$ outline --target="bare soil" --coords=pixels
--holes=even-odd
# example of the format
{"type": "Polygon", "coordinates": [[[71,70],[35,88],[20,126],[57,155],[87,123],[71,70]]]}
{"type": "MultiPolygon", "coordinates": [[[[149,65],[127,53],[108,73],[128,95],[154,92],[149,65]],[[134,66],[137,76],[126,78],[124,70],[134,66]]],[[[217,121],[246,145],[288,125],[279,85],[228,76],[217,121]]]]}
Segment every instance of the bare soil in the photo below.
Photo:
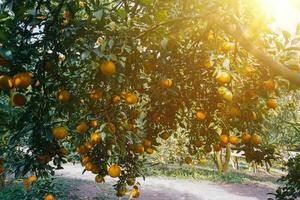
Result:
{"type": "MultiPolygon", "coordinates": [[[[276,188],[266,185],[261,185],[227,184],[223,184],[204,181],[200,181],[184,179],[180,179],[160,177],[147,177],[145,181],[141,179],[137,180],[141,183],[140,189],[141,193],[140,199],[143,200],[265,200],[269,197],[266,193],[274,192],[276,188]]],[[[74,184],[70,192],[75,195],[80,199],[89,200],[104,200],[104,199],[108,200],[117,199],[114,195],[113,185],[117,182],[117,179],[113,179],[108,177],[105,178],[106,182],[105,184],[94,184],[94,177],[96,176],[88,172],[81,175],[83,168],[78,165],[66,165],[63,170],[57,171],[57,175],[67,179],[74,184]]],[[[122,198],[127,200],[128,198],[122,198]]]]}

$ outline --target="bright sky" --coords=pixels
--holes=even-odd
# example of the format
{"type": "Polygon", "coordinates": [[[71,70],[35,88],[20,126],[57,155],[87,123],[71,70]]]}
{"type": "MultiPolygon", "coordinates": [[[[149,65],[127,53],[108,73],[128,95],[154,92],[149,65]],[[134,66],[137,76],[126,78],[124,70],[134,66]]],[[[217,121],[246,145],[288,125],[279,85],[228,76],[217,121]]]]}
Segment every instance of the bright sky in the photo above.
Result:
{"type": "Polygon", "coordinates": [[[279,28],[283,29],[292,33],[295,33],[295,30],[297,25],[300,21],[300,9],[295,7],[289,0],[261,0],[261,5],[262,3],[263,10],[265,10],[266,14],[272,16],[275,20],[274,25],[273,23],[274,28],[279,28]]]}

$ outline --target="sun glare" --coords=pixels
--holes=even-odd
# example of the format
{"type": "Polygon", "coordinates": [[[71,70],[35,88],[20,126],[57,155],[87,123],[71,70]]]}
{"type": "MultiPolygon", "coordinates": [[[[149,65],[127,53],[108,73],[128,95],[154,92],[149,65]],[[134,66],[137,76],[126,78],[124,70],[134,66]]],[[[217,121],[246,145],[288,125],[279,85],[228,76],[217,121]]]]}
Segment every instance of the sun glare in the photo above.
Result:
{"type": "Polygon", "coordinates": [[[300,10],[299,10],[292,5],[289,0],[260,0],[261,2],[262,9],[266,12],[267,15],[273,18],[274,18],[274,23],[271,25],[275,28],[279,28],[283,29],[292,33],[294,33],[297,25],[300,21],[300,10]]]}

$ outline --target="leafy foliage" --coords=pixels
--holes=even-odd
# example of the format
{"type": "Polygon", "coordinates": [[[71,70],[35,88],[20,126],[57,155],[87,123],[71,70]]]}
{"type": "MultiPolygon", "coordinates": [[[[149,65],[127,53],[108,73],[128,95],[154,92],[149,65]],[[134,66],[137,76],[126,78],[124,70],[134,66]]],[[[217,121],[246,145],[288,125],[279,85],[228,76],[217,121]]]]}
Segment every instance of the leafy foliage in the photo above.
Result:
{"type": "MultiPolygon", "coordinates": [[[[7,132],[5,158],[6,164],[18,176],[22,176],[31,171],[40,177],[51,174],[65,162],[70,151],[72,157],[80,156],[85,169],[103,177],[108,174],[107,168],[114,164],[120,166],[122,170],[116,189],[119,196],[125,195],[128,180],[143,175],[141,170],[145,158],[144,151],[151,155],[160,144],[158,137],[164,138],[179,130],[183,130],[188,137],[186,154],[194,155],[198,152],[207,154],[214,150],[219,151],[229,145],[239,151],[243,151],[249,162],[253,161],[260,163],[274,159],[274,147],[261,142],[263,119],[278,109],[277,97],[294,88],[280,77],[274,78],[270,68],[259,63],[220,27],[208,20],[211,13],[216,13],[217,19],[228,25],[234,24],[233,18],[239,17],[241,23],[250,28],[248,31],[254,44],[276,56],[284,63],[293,61],[296,54],[295,43],[296,39],[286,33],[282,36],[272,32],[267,26],[268,20],[256,15],[255,1],[248,2],[227,0],[192,1],[180,0],[173,1],[89,0],[84,1],[54,0],[37,1],[27,0],[25,1],[6,1],[0,7],[0,24],[1,60],[1,76],[0,80],[1,96],[10,105],[5,112],[12,113],[3,126],[7,132]],[[241,142],[237,141],[245,132],[250,133],[251,140],[241,142]],[[95,119],[96,125],[91,123],[95,119]]],[[[295,71],[300,70],[291,65],[295,71]]]]}

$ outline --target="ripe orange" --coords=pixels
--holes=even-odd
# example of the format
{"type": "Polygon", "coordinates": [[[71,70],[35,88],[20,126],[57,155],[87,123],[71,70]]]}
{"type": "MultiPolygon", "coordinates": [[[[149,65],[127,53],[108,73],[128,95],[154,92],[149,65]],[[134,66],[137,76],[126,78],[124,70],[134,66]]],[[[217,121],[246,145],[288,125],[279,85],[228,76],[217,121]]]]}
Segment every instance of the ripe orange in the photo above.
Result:
{"type": "Polygon", "coordinates": [[[112,102],[115,104],[117,104],[121,101],[121,97],[118,95],[114,95],[112,98],[112,102]]]}
{"type": "Polygon", "coordinates": [[[118,189],[116,195],[116,196],[120,197],[124,197],[122,196],[126,195],[127,191],[127,188],[125,187],[121,187],[123,188],[118,189]]]}
{"type": "Polygon", "coordinates": [[[197,120],[202,121],[206,118],[206,113],[202,112],[203,111],[198,111],[196,114],[196,116],[197,120]]]}
{"type": "Polygon", "coordinates": [[[135,178],[128,178],[127,181],[126,181],[129,186],[133,186],[135,183],[135,178]]]}
{"type": "Polygon", "coordinates": [[[13,83],[14,87],[19,88],[28,88],[26,87],[30,86],[32,80],[31,75],[31,74],[26,72],[24,73],[20,73],[16,74],[13,78],[13,83]]]}
{"type": "Polygon", "coordinates": [[[241,116],[241,112],[239,108],[235,106],[232,106],[231,108],[230,106],[229,113],[232,117],[240,117],[241,116]]]}
{"type": "Polygon", "coordinates": [[[134,153],[141,154],[143,154],[145,149],[143,145],[142,144],[138,144],[136,145],[135,145],[134,149],[134,153]]]}
{"type": "Polygon", "coordinates": [[[165,80],[161,80],[159,83],[160,87],[166,89],[171,87],[173,83],[171,79],[163,79],[165,80]]]}
{"type": "Polygon", "coordinates": [[[145,139],[143,142],[143,146],[147,148],[148,147],[150,147],[152,143],[151,140],[145,139]]]}
{"type": "Polygon", "coordinates": [[[262,140],[260,136],[255,134],[253,136],[252,134],[250,141],[253,145],[257,146],[257,145],[261,144],[262,140]]]}
{"type": "Polygon", "coordinates": [[[87,150],[88,151],[89,151],[93,148],[94,144],[90,141],[88,141],[84,143],[84,145],[87,150]]]}
{"type": "Polygon", "coordinates": [[[65,103],[69,101],[70,99],[70,93],[66,90],[62,90],[58,92],[57,95],[57,99],[62,102],[65,103]]]}
{"type": "Polygon", "coordinates": [[[98,124],[97,120],[92,120],[89,122],[89,126],[92,128],[97,128],[98,124]]]}
{"type": "Polygon", "coordinates": [[[62,127],[56,127],[52,129],[52,133],[55,138],[58,139],[63,139],[67,137],[68,136],[68,132],[66,128],[62,127]]]}
{"type": "Polygon", "coordinates": [[[106,128],[107,126],[107,129],[110,133],[115,134],[116,132],[116,128],[114,124],[112,123],[107,123],[106,128]]]}
{"type": "Polygon", "coordinates": [[[112,177],[113,178],[119,177],[121,173],[121,169],[120,166],[119,166],[115,164],[113,165],[111,165],[108,170],[108,175],[112,177]]]}
{"type": "Polygon", "coordinates": [[[248,143],[250,141],[251,137],[252,136],[248,133],[244,133],[242,136],[242,140],[244,143],[248,143]]]}
{"type": "Polygon", "coordinates": [[[231,91],[227,88],[222,86],[223,87],[219,87],[218,90],[219,95],[225,99],[227,101],[232,101],[233,97],[233,95],[231,91]]]}
{"type": "Polygon", "coordinates": [[[105,75],[107,76],[111,76],[116,73],[116,67],[114,63],[110,61],[106,61],[102,63],[101,62],[100,68],[101,72],[105,75]]]}
{"type": "Polygon", "coordinates": [[[267,107],[272,109],[276,109],[278,107],[278,103],[277,103],[276,99],[268,99],[266,103],[267,107]]]}
{"type": "Polygon", "coordinates": [[[76,128],[76,132],[80,134],[84,134],[86,131],[87,133],[87,131],[89,127],[88,126],[85,122],[82,122],[78,124],[76,128]]]}
{"type": "Polygon", "coordinates": [[[229,143],[233,145],[237,145],[239,142],[239,138],[235,136],[230,136],[229,139],[229,143]]]}
{"type": "Polygon", "coordinates": [[[123,96],[125,96],[125,99],[126,103],[132,105],[130,104],[134,104],[138,102],[138,97],[133,93],[127,93],[123,96]]]}
{"type": "Polygon", "coordinates": [[[101,135],[99,134],[101,133],[95,132],[91,134],[90,140],[92,144],[97,144],[101,143],[102,139],[101,135]]]}
{"type": "Polygon", "coordinates": [[[5,75],[1,75],[3,76],[0,76],[0,89],[7,90],[12,89],[13,87],[13,79],[9,76],[5,75]]]}
{"type": "Polygon", "coordinates": [[[132,194],[131,194],[133,198],[138,198],[140,195],[140,193],[138,189],[133,189],[132,194]]]}
{"type": "Polygon", "coordinates": [[[88,171],[90,171],[94,168],[94,164],[90,162],[87,162],[85,165],[85,169],[88,171]]]}
{"type": "Polygon", "coordinates": [[[229,136],[227,135],[222,134],[221,136],[220,134],[220,138],[218,139],[220,139],[220,143],[223,145],[227,145],[229,141],[229,136]]]}
{"type": "Polygon", "coordinates": [[[171,134],[165,131],[158,136],[164,140],[167,140],[171,135],[171,134]]]}
{"type": "Polygon", "coordinates": [[[46,196],[45,196],[44,200],[54,200],[54,196],[50,194],[46,196]]]}
{"type": "Polygon", "coordinates": [[[263,82],[263,85],[266,90],[275,90],[276,89],[276,85],[274,81],[271,79],[268,80],[263,82]]]}
{"type": "Polygon", "coordinates": [[[95,101],[100,100],[102,98],[103,94],[103,92],[99,89],[95,89],[91,91],[90,94],[90,99],[94,100],[95,101]]]}
{"type": "Polygon", "coordinates": [[[27,179],[29,183],[32,183],[36,181],[37,179],[38,178],[34,175],[32,176],[31,176],[27,179]]]}
{"type": "Polygon", "coordinates": [[[186,164],[191,165],[192,163],[192,158],[190,157],[186,157],[184,160],[186,164]]]}
{"type": "Polygon", "coordinates": [[[95,178],[95,182],[98,183],[100,183],[105,182],[104,177],[100,175],[97,175],[95,178]]]}
{"type": "Polygon", "coordinates": [[[219,152],[217,151],[221,151],[221,145],[219,144],[215,144],[213,147],[214,151],[219,152]]]}
{"type": "Polygon", "coordinates": [[[229,73],[222,71],[224,72],[219,72],[216,78],[219,83],[222,84],[226,84],[230,82],[231,81],[231,77],[229,73]]]}
{"type": "Polygon", "coordinates": [[[222,45],[222,49],[224,52],[228,52],[234,49],[235,48],[235,44],[231,42],[224,42],[222,45]]]}
{"type": "Polygon", "coordinates": [[[82,157],[81,158],[81,163],[84,165],[91,160],[90,159],[88,156],[84,156],[82,157]]]}
{"type": "Polygon", "coordinates": [[[21,107],[25,105],[26,103],[26,99],[24,95],[20,94],[15,94],[12,99],[12,103],[14,107],[15,106],[21,107]]]}

